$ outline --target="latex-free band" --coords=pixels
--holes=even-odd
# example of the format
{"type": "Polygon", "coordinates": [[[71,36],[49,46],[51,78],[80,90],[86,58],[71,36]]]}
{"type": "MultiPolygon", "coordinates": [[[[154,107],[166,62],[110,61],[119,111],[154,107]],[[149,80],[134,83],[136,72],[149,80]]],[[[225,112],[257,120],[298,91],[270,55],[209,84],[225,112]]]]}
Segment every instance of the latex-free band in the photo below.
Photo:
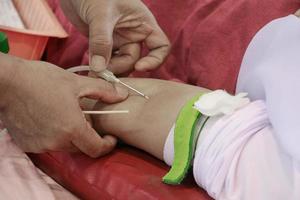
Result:
{"type": "Polygon", "coordinates": [[[174,139],[174,159],[173,164],[170,170],[163,178],[163,182],[169,184],[180,184],[185,177],[191,165],[191,161],[193,157],[194,153],[195,139],[197,138],[196,127],[198,119],[201,117],[201,113],[193,107],[194,103],[203,95],[203,93],[196,96],[186,103],[186,104],[181,110],[177,118],[175,126],[174,139]]]}

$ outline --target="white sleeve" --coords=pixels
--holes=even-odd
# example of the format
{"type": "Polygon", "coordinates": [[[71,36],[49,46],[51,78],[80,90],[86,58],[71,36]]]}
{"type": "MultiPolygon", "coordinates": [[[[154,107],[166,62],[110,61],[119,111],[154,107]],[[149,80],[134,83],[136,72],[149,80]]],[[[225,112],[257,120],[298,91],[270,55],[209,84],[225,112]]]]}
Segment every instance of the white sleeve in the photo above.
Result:
{"type": "Polygon", "coordinates": [[[299,116],[300,110],[300,48],[300,19],[293,15],[275,20],[263,27],[256,35],[251,42],[244,56],[238,79],[237,88],[237,92],[248,92],[249,96],[251,100],[264,99],[266,103],[269,117],[275,131],[275,137],[281,148],[293,158],[300,162],[300,151],[299,147],[300,135],[300,120],[299,116]]]}
{"type": "Polygon", "coordinates": [[[300,199],[300,170],[293,160],[284,154],[282,152],[274,138],[273,130],[269,123],[265,105],[262,101],[256,101],[239,110],[232,115],[222,117],[210,127],[204,135],[200,134],[194,159],[193,172],[194,177],[198,185],[206,190],[211,197],[218,200],[281,200],[283,199],[296,200],[300,199]]]}

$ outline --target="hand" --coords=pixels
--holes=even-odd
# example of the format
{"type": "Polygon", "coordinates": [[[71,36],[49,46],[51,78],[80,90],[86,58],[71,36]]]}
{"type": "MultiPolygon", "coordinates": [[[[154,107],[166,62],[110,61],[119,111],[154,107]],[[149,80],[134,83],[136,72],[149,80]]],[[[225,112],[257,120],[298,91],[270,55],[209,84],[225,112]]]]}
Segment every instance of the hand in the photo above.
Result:
{"type": "Polygon", "coordinates": [[[0,94],[0,116],[12,137],[15,141],[24,151],[37,153],[47,151],[81,151],[92,157],[96,157],[107,153],[113,149],[116,143],[116,139],[111,136],[105,136],[101,138],[85,119],[79,104],[80,98],[87,97],[100,100],[101,102],[114,103],[120,101],[126,98],[128,93],[122,90],[118,92],[111,84],[100,79],[96,79],[85,77],[70,73],[53,65],[43,62],[19,60],[15,60],[10,68],[14,70],[13,78],[6,85],[6,91],[0,94]]]}
{"type": "Polygon", "coordinates": [[[170,44],[166,36],[157,23],[154,17],[147,7],[139,0],[64,0],[60,2],[65,14],[76,27],[84,34],[89,36],[89,45],[90,49],[92,70],[98,72],[103,70],[108,65],[110,70],[117,74],[126,73],[135,69],[141,71],[153,69],[157,68],[164,61],[168,54],[170,49],[170,44]],[[148,55],[140,59],[141,47],[142,42],[146,45],[149,50],[148,55]]]}

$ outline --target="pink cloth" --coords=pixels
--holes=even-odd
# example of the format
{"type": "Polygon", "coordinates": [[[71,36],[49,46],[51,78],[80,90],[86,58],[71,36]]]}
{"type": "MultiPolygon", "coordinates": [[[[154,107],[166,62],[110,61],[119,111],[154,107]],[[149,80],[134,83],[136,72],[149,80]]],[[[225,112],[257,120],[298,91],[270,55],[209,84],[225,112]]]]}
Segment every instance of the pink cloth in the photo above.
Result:
{"type": "Polygon", "coordinates": [[[0,121],[0,129],[3,131],[0,131],[0,179],[0,199],[12,200],[42,200],[55,200],[59,199],[64,200],[77,200],[78,198],[73,195],[40,170],[34,166],[31,161],[23,151],[19,149],[12,140],[5,129],[2,130],[2,125],[0,121]]]}

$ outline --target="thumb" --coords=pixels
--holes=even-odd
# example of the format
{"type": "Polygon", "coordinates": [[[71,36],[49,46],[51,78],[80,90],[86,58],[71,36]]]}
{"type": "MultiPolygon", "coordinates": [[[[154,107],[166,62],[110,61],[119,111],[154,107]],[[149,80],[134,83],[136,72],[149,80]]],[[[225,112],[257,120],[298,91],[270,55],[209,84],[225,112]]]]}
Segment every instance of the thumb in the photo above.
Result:
{"type": "Polygon", "coordinates": [[[106,68],[108,63],[109,63],[113,46],[113,37],[114,23],[110,18],[110,17],[103,15],[100,19],[98,18],[92,19],[90,24],[89,25],[89,49],[91,57],[91,63],[90,61],[91,69],[94,71],[99,72],[106,68]]]}
{"type": "Polygon", "coordinates": [[[79,98],[85,97],[94,99],[99,100],[106,103],[113,103],[121,101],[127,98],[128,94],[128,90],[123,87],[118,85],[114,85],[108,82],[98,78],[93,78],[81,76],[78,76],[78,80],[77,81],[79,85],[79,98]]]}

